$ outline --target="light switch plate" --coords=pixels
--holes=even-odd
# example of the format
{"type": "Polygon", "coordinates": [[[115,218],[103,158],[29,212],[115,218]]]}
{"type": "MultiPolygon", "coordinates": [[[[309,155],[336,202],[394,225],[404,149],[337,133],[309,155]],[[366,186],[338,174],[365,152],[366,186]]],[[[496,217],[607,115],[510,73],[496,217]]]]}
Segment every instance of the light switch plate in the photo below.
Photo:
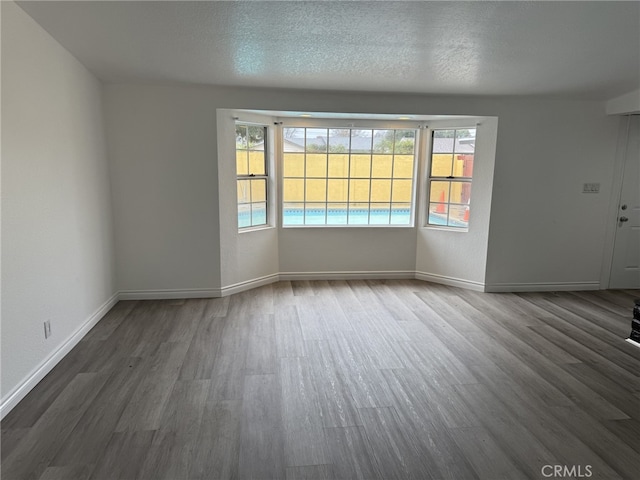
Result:
{"type": "Polygon", "coordinates": [[[584,183],[583,186],[583,193],[599,193],[600,187],[600,183],[584,183]]]}

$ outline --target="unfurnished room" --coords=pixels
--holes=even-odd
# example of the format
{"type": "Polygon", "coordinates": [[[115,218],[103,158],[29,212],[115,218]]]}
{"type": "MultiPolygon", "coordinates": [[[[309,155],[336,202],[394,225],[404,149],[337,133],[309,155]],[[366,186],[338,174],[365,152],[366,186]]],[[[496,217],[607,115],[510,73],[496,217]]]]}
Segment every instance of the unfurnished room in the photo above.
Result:
{"type": "Polygon", "coordinates": [[[469,1],[1,1],[1,149],[0,476],[3,480],[442,479],[640,479],[640,2],[469,1]]]}

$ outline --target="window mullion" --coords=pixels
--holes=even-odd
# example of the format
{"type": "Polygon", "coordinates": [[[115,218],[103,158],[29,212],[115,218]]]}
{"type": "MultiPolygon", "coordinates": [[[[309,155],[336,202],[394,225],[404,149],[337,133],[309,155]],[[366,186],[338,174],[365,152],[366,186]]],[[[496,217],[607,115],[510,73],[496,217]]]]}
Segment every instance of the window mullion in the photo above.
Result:
{"type": "Polygon", "coordinates": [[[326,131],[326,138],[325,159],[326,163],[325,176],[325,216],[324,214],[325,221],[325,225],[328,224],[328,192],[329,186],[328,182],[329,178],[329,154],[329,128],[326,131]]]}
{"type": "Polygon", "coordinates": [[[372,204],[371,206],[372,182],[372,177],[373,171],[372,173],[373,161],[373,143],[374,129],[371,132],[371,140],[369,158],[369,184],[368,207],[368,224],[371,224],[371,212],[372,204]]]}
{"type": "Polygon", "coordinates": [[[351,204],[350,199],[351,175],[351,166],[352,144],[352,130],[349,133],[348,151],[347,174],[347,191],[346,214],[346,224],[349,225],[350,212],[350,208],[351,204]]]}
{"type": "Polygon", "coordinates": [[[307,128],[304,128],[304,143],[303,162],[304,162],[303,171],[303,224],[306,225],[307,199],[307,190],[306,192],[307,186],[307,128]]]}

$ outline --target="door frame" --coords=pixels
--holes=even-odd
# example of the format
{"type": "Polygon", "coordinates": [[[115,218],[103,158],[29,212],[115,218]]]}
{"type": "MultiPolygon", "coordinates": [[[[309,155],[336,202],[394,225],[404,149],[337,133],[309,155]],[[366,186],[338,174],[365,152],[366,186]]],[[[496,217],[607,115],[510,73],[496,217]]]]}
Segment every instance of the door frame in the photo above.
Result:
{"type": "Polygon", "coordinates": [[[614,168],[612,185],[606,221],[606,232],[600,279],[600,289],[604,290],[609,288],[613,263],[615,241],[615,237],[618,229],[618,210],[621,198],[628,142],[628,137],[631,125],[631,114],[620,115],[619,121],[618,132],[614,162],[614,168]]]}

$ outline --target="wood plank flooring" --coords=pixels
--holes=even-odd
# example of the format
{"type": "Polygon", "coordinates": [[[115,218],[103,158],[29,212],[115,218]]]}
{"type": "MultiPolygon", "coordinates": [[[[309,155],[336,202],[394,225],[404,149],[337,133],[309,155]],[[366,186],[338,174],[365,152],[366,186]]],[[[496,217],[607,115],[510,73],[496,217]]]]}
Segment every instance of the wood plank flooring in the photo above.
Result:
{"type": "Polygon", "coordinates": [[[400,281],[286,281],[223,298],[162,301],[124,301],[119,303],[2,422],[2,479],[173,479],[489,479],[542,479],[544,465],[588,468],[592,479],[640,479],[640,348],[623,341],[629,334],[633,301],[640,291],[486,294],[412,280],[400,281]]]}

